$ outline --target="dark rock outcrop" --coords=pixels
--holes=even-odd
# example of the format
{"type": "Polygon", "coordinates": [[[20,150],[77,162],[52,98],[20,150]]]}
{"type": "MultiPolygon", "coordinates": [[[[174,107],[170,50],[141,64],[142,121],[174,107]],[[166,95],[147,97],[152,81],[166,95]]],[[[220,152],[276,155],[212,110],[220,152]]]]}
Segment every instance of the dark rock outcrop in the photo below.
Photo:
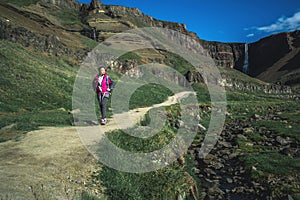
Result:
{"type": "Polygon", "coordinates": [[[89,10],[100,9],[102,6],[99,0],[92,0],[89,7],[89,10]]]}

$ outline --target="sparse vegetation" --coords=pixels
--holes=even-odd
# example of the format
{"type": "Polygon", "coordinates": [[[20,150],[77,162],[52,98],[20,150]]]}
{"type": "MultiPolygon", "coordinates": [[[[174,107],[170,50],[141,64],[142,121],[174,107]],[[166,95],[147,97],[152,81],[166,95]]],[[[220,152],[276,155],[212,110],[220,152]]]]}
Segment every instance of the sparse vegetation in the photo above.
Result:
{"type": "MultiPolygon", "coordinates": [[[[104,198],[101,199],[85,191],[79,191],[70,189],[65,186],[64,189],[62,197],[63,198],[67,200],[104,200],[104,198]]],[[[51,191],[48,190],[42,183],[41,185],[31,186],[29,188],[32,194],[32,196],[34,200],[45,199],[53,199],[53,196],[51,195],[51,191]]],[[[7,200],[9,199],[5,199],[3,200],[7,200]]]]}
{"type": "Polygon", "coordinates": [[[86,37],[84,38],[83,39],[83,44],[87,46],[88,48],[92,49],[96,47],[99,43],[96,41],[86,37]]]}
{"type": "Polygon", "coordinates": [[[255,178],[267,177],[270,175],[288,175],[292,173],[296,173],[300,168],[300,160],[298,159],[294,159],[290,157],[282,155],[277,152],[262,152],[258,153],[255,153],[244,158],[247,165],[252,167],[253,165],[256,169],[255,170],[251,170],[252,174],[251,175],[255,178]]]}
{"type": "Polygon", "coordinates": [[[190,70],[194,68],[192,64],[191,64],[183,58],[180,56],[170,52],[166,52],[164,51],[163,53],[166,57],[166,63],[169,67],[170,66],[183,75],[184,75],[190,70]]]}
{"type": "Polygon", "coordinates": [[[2,2],[4,3],[8,3],[18,6],[26,6],[37,3],[39,0],[30,0],[26,1],[18,0],[1,0],[1,4],[2,2]]]}
{"type": "Polygon", "coordinates": [[[60,26],[61,25],[68,28],[88,28],[88,26],[82,22],[79,16],[80,15],[80,11],[64,7],[65,8],[49,7],[47,10],[47,12],[60,22],[60,26]]]}
{"type": "Polygon", "coordinates": [[[130,60],[132,60],[130,61],[134,60],[138,62],[138,64],[142,64],[141,57],[135,53],[133,52],[129,52],[119,57],[118,60],[122,62],[130,60]]]}

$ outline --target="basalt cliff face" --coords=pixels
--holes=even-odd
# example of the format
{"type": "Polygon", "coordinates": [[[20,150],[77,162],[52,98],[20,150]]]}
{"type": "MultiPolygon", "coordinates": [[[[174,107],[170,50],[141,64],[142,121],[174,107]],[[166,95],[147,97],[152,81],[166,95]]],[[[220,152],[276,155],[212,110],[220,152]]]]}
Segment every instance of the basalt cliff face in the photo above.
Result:
{"type": "MultiPolygon", "coordinates": [[[[180,32],[189,36],[200,43],[208,52],[215,61],[217,66],[223,67],[236,68],[242,68],[244,61],[244,43],[230,43],[214,42],[202,40],[193,32],[191,32],[187,29],[185,24],[169,22],[165,21],[158,20],[144,14],[139,10],[135,8],[130,8],[119,6],[106,6],[102,5],[102,7],[95,9],[89,13],[89,18],[87,21],[90,26],[95,28],[98,41],[102,41],[114,34],[134,28],[149,27],[153,27],[166,28],[180,32]]],[[[93,39],[93,29],[92,32],[85,34],[93,39]]]]}

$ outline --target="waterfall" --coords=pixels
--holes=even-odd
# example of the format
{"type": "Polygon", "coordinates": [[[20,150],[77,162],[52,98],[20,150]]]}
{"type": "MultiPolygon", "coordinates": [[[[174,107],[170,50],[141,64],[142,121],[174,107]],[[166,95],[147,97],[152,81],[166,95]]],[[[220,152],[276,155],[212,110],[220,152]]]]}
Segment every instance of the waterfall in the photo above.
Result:
{"type": "Polygon", "coordinates": [[[92,28],[93,32],[93,40],[97,41],[96,30],[96,28],[92,28]]]}
{"type": "Polygon", "coordinates": [[[243,72],[247,74],[249,69],[249,57],[248,44],[245,44],[245,56],[243,68],[243,72]]]}

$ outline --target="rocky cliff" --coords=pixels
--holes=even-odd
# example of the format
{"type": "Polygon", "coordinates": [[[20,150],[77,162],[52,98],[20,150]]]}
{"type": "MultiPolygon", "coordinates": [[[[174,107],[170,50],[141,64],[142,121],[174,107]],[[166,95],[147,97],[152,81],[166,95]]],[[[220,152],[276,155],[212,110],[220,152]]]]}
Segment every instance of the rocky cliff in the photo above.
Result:
{"type": "Polygon", "coordinates": [[[259,41],[249,45],[249,74],[262,80],[268,82],[281,82],[285,84],[294,85],[300,83],[300,31],[295,31],[290,33],[282,33],[270,36],[259,41]]]}
{"type": "Polygon", "coordinates": [[[245,44],[243,43],[228,43],[214,42],[206,41],[202,40],[201,43],[203,47],[207,50],[213,59],[214,59],[217,66],[224,67],[239,69],[242,68],[244,61],[245,54],[244,53],[244,48],[245,44]]]}
{"type": "MultiPolygon", "coordinates": [[[[150,16],[143,14],[139,9],[135,8],[130,8],[119,6],[111,6],[107,5],[102,7],[102,10],[97,9],[96,8],[97,12],[90,13],[87,21],[91,27],[95,27],[99,41],[102,41],[113,34],[134,28],[145,27],[155,27],[166,28],[178,31],[184,34],[188,35],[195,40],[200,42],[202,45],[208,52],[215,61],[217,66],[223,67],[238,68],[242,68],[244,61],[244,43],[230,43],[212,42],[199,39],[197,35],[193,32],[191,32],[187,29],[185,24],[163,21],[155,19],[150,16]]],[[[92,35],[91,33],[88,35],[92,35]]]]}

